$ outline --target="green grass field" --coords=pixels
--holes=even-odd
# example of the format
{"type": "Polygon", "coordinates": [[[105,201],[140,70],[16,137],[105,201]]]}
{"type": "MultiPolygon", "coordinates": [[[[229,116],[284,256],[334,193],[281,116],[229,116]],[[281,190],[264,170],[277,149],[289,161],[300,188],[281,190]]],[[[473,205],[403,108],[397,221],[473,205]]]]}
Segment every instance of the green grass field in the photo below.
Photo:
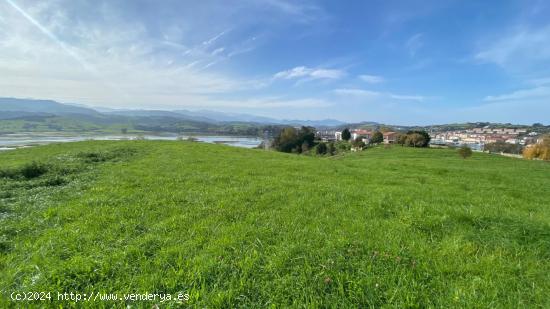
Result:
{"type": "Polygon", "coordinates": [[[373,307],[550,308],[550,163],[522,160],[476,153],[465,161],[450,149],[379,148],[330,158],[312,157],[189,142],[129,141],[125,142],[84,142],[44,146],[0,153],[0,307],[42,306],[97,307],[180,307],[223,308],[234,307],[373,307]],[[81,302],[57,301],[57,292],[106,293],[189,293],[188,302],[81,302]],[[52,302],[14,302],[9,299],[12,292],[52,292],[52,302]]]}

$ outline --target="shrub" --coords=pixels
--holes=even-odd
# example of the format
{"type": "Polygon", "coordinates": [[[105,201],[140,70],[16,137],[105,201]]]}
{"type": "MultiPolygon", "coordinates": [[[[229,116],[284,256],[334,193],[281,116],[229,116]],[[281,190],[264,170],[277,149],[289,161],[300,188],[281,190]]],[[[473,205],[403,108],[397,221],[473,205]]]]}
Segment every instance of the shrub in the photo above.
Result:
{"type": "Polygon", "coordinates": [[[350,143],[345,141],[341,141],[341,142],[336,143],[336,145],[335,145],[338,152],[343,152],[352,150],[351,149],[351,145],[350,143]]]}
{"type": "Polygon", "coordinates": [[[110,158],[106,153],[88,152],[82,152],[77,155],[77,157],[81,158],[84,162],[88,163],[92,163],[103,162],[109,160],[110,158]]]}
{"type": "Polygon", "coordinates": [[[320,155],[324,155],[328,152],[328,148],[326,144],[327,143],[321,143],[317,145],[315,150],[316,154],[320,155]]]}
{"type": "Polygon", "coordinates": [[[135,154],[136,150],[131,148],[127,148],[123,148],[113,149],[109,151],[95,152],[81,152],[76,155],[77,157],[86,163],[98,163],[117,160],[118,159],[127,158],[135,154]]]}
{"type": "Polygon", "coordinates": [[[14,178],[16,177],[17,171],[13,170],[14,169],[10,169],[4,168],[6,169],[0,169],[0,178],[14,178]]]}
{"type": "Polygon", "coordinates": [[[522,151],[522,146],[517,144],[512,144],[500,141],[493,143],[489,143],[484,146],[484,150],[491,152],[495,152],[500,153],[500,152],[516,154],[520,154],[522,151]]]}
{"type": "Polygon", "coordinates": [[[550,160],[550,146],[549,146],[542,144],[535,144],[525,148],[523,152],[523,157],[527,159],[533,159],[550,160]]]}
{"type": "Polygon", "coordinates": [[[363,148],[367,145],[362,141],[362,139],[358,137],[359,138],[355,139],[352,143],[352,146],[356,148],[363,148]]]}
{"type": "Polygon", "coordinates": [[[46,179],[43,183],[44,186],[59,186],[64,185],[68,182],[65,179],[57,175],[54,176],[46,179]]]}
{"type": "Polygon", "coordinates": [[[472,149],[465,145],[463,146],[461,146],[458,150],[458,154],[464,159],[465,159],[472,156],[472,149]]]}
{"type": "Polygon", "coordinates": [[[32,162],[32,163],[24,165],[20,170],[20,174],[24,177],[28,179],[30,179],[38,177],[48,172],[48,166],[44,164],[35,162],[32,162]]]}
{"type": "Polygon", "coordinates": [[[330,142],[328,145],[328,154],[333,155],[336,153],[336,148],[333,142],[330,142]]]}

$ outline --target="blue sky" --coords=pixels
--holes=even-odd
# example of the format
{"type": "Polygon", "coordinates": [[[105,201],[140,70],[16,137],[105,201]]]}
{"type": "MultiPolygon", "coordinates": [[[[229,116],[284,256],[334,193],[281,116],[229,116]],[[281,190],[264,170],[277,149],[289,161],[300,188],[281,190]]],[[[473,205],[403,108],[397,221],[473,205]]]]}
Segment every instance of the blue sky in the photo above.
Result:
{"type": "Polygon", "coordinates": [[[374,121],[396,124],[427,124],[472,121],[488,121],[517,123],[550,122],[550,2],[546,1],[302,1],[280,0],[200,1],[127,1],[0,0],[0,96],[49,99],[115,108],[182,109],[206,109],[230,112],[242,112],[287,119],[316,119],[333,118],[346,121],[374,121]]]}

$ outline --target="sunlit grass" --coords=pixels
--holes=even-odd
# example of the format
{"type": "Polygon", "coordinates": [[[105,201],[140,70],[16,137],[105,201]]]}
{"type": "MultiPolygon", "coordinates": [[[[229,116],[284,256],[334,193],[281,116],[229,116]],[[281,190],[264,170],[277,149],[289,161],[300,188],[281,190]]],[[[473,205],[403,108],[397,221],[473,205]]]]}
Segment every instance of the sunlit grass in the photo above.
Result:
{"type": "MultiPolygon", "coordinates": [[[[201,307],[331,307],[379,307],[385,305],[404,307],[549,307],[550,286],[550,164],[479,154],[465,160],[450,150],[418,149],[395,147],[370,149],[362,153],[326,158],[310,157],[187,142],[130,141],[126,142],[83,142],[24,149],[0,154],[0,168],[7,176],[0,179],[0,304],[7,304],[10,291],[69,291],[189,293],[191,298],[186,305],[201,307]],[[38,176],[29,178],[17,175],[32,163],[45,168],[38,176]]],[[[78,307],[95,305],[80,303],[78,307]]],[[[153,304],[133,304],[148,307],[153,304]]]]}

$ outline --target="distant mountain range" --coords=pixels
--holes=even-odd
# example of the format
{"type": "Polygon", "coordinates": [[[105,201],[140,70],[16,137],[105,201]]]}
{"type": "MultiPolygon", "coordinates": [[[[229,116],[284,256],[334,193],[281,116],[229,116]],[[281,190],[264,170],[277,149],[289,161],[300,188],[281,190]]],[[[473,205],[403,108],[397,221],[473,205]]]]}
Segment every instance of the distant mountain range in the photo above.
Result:
{"type": "Polygon", "coordinates": [[[99,116],[120,116],[146,118],[144,117],[165,118],[208,123],[241,122],[261,124],[280,125],[291,125],[320,126],[328,127],[344,125],[344,122],[332,119],[316,120],[282,120],[273,118],[257,116],[248,114],[228,113],[206,110],[193,111],[185,110],[163,111],[165,110],[146,110],[116,109],[100,108],[94,109],[75,104],[65,104],[50,100],[19,99],[17,98],[0,98],[0,119],[12,119],[20,117],[43,116],[49,115],[64,116],[76,115],[99,116]]]}
{"type": "Polygon", "coordinates": [[[49,100],[20,99],[12,98],[0,98],[0,111],[3,116],[8,115],[10,111],[12,115],[17,112],[21,113],[32,114],[40,113],[42,114],[63,115],[63,116],[76,114],[87,115],[97,115],[100,113],[94,109],[64,104],[62,104],[55,101],[49,100]]]}
{"type": "MultiPolygon", "coordinates": [[[[371,129],[388,129],[402,131],[413,129],[418,130],[440,131],[457,130],[486,126],[503,127],[532,127],[528,125],[520,125],[492,123],[486,122],[446,124],[423,126],[403,126],[387,125],[375,122],[346,123],[341,121],[332,119],[316,120],[285,120],[240,113],[229,113],[207,110],[192,111],[188,110],[136,110],[128,109],[92,108],[76,103],[61,103],[51,100],[44,100],[9,98],[0,98],[0,120],[9,120],[42,121],[49,118],[58,117],[75,122],[85,122],[101,126],[118,124],[120,128],[130,125],[137,128],[141,127],[150,130],[170,130],[174,131],[199,130],[213,130],[217,133],[222,127],[225,133],[228,127],[233,126],[233,131],[238,127],[254,127],[259,131],[260,127],[273,126],[311,126],[321,129],[366,128],[371,129]]],[[[536,124],[540,127],[550,130],[550,126],[545,126],[541,124],[536,124]]],[[[236,133],[229,129],[229,134],[236,133]]]]}

